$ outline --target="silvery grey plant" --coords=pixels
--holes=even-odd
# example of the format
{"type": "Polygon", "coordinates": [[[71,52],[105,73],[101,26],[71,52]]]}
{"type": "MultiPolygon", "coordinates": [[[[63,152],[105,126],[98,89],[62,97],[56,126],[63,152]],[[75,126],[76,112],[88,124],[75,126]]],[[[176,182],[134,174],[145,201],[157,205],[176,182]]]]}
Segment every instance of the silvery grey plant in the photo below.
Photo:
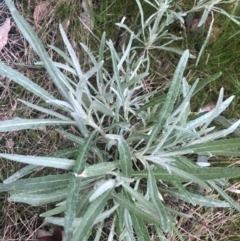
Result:
{"type": "Polygon", "coordinates": [[[130,37],[121,56],[117,53],[111,40],[106,40],[104,32],[103,34],[96,57],[87,46],[81,43],[82,50],[87,54],[92,66],[88,71],[84,71],[62,27],[59,28],[66,47],[67,54],[53,46],[49,46],[64,59],[65,63],[54,62],[48,55],[44,47],[30,26],[16,10],[12,1],[5,0],[14,20],[25,37],[42,60],[36,64],[44,66],[61,96],[57,98],[25,76],[0,62],[0,72],[40,98],[45,102],[44,107],[23,100],[19,100],[27,106],[48,115],[45,119],[30,119],[16,118],[0,122],[0,132],[35,129],[41,126],[56,126],[56,131],[62,133],[73,142],[77,143],[76,147],[60,150],[49,156],[32,156],[0,153],[1,158],[28,164],[5,180],[0,186],[0,191],[11,191],[9,201],[21,202],[36,206],[52,203],[57,203],[55,208],[41,214],[49,222],[64,226],[64,240],[87,240],[98,223],[98,229],[94,235],[95,240],[100,240],[105,221],[110,220],[108,240],[114,240],[116,234],[119,240],[151,240],[147,225],[151,224],[152,230],[162,240],[167,240],[164,235],[168,232],[176,231],[175,222],[177,216],[192,217],[168,206],[168,198],[182,200],[189,204],[210,207],[233,207],[240,211],[240,206],[222,190],[223,185],[227,185],[227,179],[240,176],[240,168],[220,167],[201,167],[196,164],[197,155],[204,155],[210,157],[214,155],[227,156],[240,156],[239,138],[220,139],[237,130],[240,121],[228,125],[227,129],[216,131],[211,124],[229,105],[235,96],[223,100],[224,92],[221,88],[216,106],[213,110],[199,115],[192,115],[190,108],[191,98],[208,83],[218,78],[221,74],[216,74],[200,82],[197,79],[191,87],[184,76],[190,54],[189,50],[182,51],[165,46],[157,46],[167,51],[172,51],[181,55],[180,59],[173,76],[168,92],[160,96],[156,95],[157,91],[146,92],[142,80],[148,76],[151,63],[148,55],[158,39],[166,36],[170,39],[168,45],[176,38],[165,31],[169,23],[177,19],[182,21],[183,12],[178,14],[171,10],[169,1],[146,2],[156,8],[156,13],[145,20],[140,1],[136,0],[141,14],[141,29],[136,34],[122,23],[118,24],[129,32],[130,37]],[[23,178],[40,167],[50,167],[54,169],[51,175],[34,178],[23,178]],[[205,196],[202,190],[215,189],[226,201],[218,199],[214,196],[205,196]],[[79,130],[79,135],[72,135],[59,127],[66,126],[73,126],[79,130]],[[141,54],[138,50],[139,45],[134,46],[134,40],[142,41],[144,50],[141,54]],[[111,59],[112,69],[105,68],[104,59],[111,59]],[[65,174],[56,174],[54,168],[65,170],[65,174]],[[63,73],[68,72],[79,81],[74,81],[63,73]],[[90,84],[89,79],[96,75],[96,84],[90,84]],[[199,187],[193,192],[191,187],[194,183],[199,187]]]}

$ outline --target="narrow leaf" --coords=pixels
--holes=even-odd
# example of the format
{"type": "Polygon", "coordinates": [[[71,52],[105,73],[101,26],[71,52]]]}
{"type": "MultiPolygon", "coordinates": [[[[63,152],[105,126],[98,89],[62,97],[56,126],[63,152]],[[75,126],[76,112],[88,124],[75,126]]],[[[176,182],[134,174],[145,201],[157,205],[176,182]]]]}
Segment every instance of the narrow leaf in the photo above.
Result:
{"type": "Polygon", "coordinates": [[[92,202],[86,211],[86,212],[82,218],[82,221],[78,227],[76,227],[76,229],[71,240],[72,241],[87,240],[95,220],[97,217],[101,212],[105,205],[106,205],[112,191],[113,190],[109,190],[92,202]]]}
{"type": "Polygon", "coordinates": [[[208,181],[208,182],[222,197],[234,208],[239,211],[240,211],[240,205],[236,202],[225,192],[218,186],[217,185],[214,181],[208,181]]]}
{"type": "Polygon", "coordinates": [[[111,179],[104,181],[100,184],[98,186],[94,191],[89,199],[90,203],[91,202],[97,198],[101,195],[108,190],[110,190],[114,188],[116,184],[116,183],[115,179],[111,179]]]}
{"type": "Polygon", "coordinates": [[[31,173],[39,168],[38,166],[34,165],[28,165],[22,168],[18,171],[16,172],[12,175],[6,179],[4,181],[5,184],[7,184],[15,181],[30,173],[31,173]]]}
{"type": "Polygon", "coordinates": [[[23,103],[29,107],[39,111],[43,113],[47,113],[45,114],[52,116],[61,120],[70,121],[68,120],[72,121],[71,120],[70,118],[63,115],[57,112],[50,109],[44,108],[42,107],[31,103],[20,99],[18,99],[19,101],[23,103]]]}
{"type": "Polygon", "coordinates": [[[79,151],[79,154],[76,161],[75,162],[73,170],[74,174],[71,179],[69,186],[69,190],[68,195],[66,202],[66,209],[64,223],[64,228],[65,232],[64,239],[65,241],[69,241],[72,238],[73,228],[72,224],[76,214],[77,202],[79,194],[79,189],[82,179],[81,177],[76,177],[84,170],[87,158],[92,144],[92,140],[95,135],[94,131],[92,134],[86,141],[79,151]]]}
{"type": "Polygon", "coordinates": [[[178,189],[180,194],[185,197],[186,202],[187,202],[195,206],[196,204],[195,200],[193,199],[191,193],[186,190],[185,188],[181,183],[177,182],[173,182],[173,183],[178,189]]]}
{"type": "Polygon", "coordinates": [[[28,78],[23,75],[19,72],[15,70],[1,62],[0,65],[0,70],[1,74],[7,77],[15,82],[20,85],[27,90],[46,101],[48,100],[52,100],[56,99],[56,98],[28,78]]]}
{"type": "Polygon", "coordinates": [[[32,28],[27,22],[18,12],[12,0],[10,0],[5,1],[5,2],[8,7],[15,22],[18,27],[23,35],[37,53],[41,59],[48,73],[59,91],[65,99],[68,99],[68,91],[65,86],[63,76],[61,72],[56,68],[52,62],[52,60],[47,53],[42,43],[35,33],[34,32],[32,28]]]}
{"type": "Polygon", "coordinates": [[[131,213],[133,213],[143,219],[143,220],[147,221],[151,223],[159,224],[159,220],[156,214],[150,214],[139,208],[123,196],[119,194],[117,194],[113,192],[111,195],[115,201],[123,207],[128,209],[131,213]]]}
{"type": "Polygon", "coordinates": [[[187,61],[189,56],[189,52],[187,49],[183,54],[176,69],[174,73],[173,79],[167,95],[166,101],[164,102],[163,106],[156,119],[156,124],[153,129],[151,133],[150,138],[145,149],[145,151],[147,151],[155,140],[155,138],[164,125],[169,116],[170,116],[174,106],[174,104],[177,98],[180,91],[182,78],[183,78],[183,74],[186,67],[187,61]]]}
{"type": "MultiPolygon", "coordinates": [[[[135,233],[138,238],[137,240],[142,241],[148,240],[150,241],[149,233],[147,229],[143,219],[140,217],[136,215],[132,212],[131,211],[130,216],[132,225],[135,231],[135,233]]],[[[133,198],[132,197],[130,193],[129,191],[129,193],[125,193],[126,198],[131,202],[133,198]]],[[[127,185],[125,184],[123,184],[125,188],[127,188],[129,190],[135,191],[135,193],[138,193],[140,197],[142,195],[127,185]]],[[[146,206],[146,210],[148,207],[150,206],[146,206]]],[[[146,202],[148,201],[144,199],[146,202]]]]}
{"type": "Polygon", "coordinates": [[[155,178],[149,166],[148,168],[148,187],[151,200],[152,201],[155,208],[156,209],[160,224],[160,226],[164,232],[166,232],[170,231],[169,220],[171,218],[169,218],[165,207],[160,198],[160,195],[157,186],[155,178]]]}
{"type": "Polygon", "coordinates": [[[60,23],[59,29],[62,36],[64,42],[66,46],[71,57],[72,62],[73,66],[76,71],[79,78],[82,78],[82,71],[80,66],[79,61],[69,41],[65,32],[64,31],[64,30],[61,24],[60,23]]]}
{"type": "MultiPolygon", "coordinates": [[[[202,181],[207,180],[215,180],[223,178],[229,179],[227,178],[235,178],[240,176],[240,167],[207,167],[203,168],[199,167],[190,167],[188,168],[181,168],[181,169],[202,180],[202,181]]],[[[156,179],[167,181],[172,181],[183,182],[189,180],[183,176],[179,176],[178,174],[174,173],[169,173],[169,171],[163,168],[159,168],[155,170],[153,170],[153,175],[154,175],[156,179]]],[[[146,178],[147,174],[147,171],[139,171],[137,172],[133,172],[132,177],[139,178],[146,178]]]]}
{"type": "Polygon", "coordinates": [[[132,158],[131,153],[129,147],[127,143],[123,137],[119,135],[107,134],[106,137],[112,140],[116,140],[117,142],[119,153],[120,165],[122,172],[123,176],[126,177],[131,177],[132,167],[132,158]]]}
{"type": "Polygon", "coordinates": [[[133,227],[135,231],[136,235],[138,239],[136,240],[143,241],[150,241],[152,240],[149,235],[149,233],[146,227],[146,225],[143,220],[143,219],[137,216],[133,213],[131,213],[131,216],[133,227]]]}
{"type": "Polygon", "coordinates": [[[105,162],[92,165],[89,166],[85,168],[85,170],[78,176],[85,177],[89,177],[105,175],[109,172],[110,172],[115,169],[119,167],[119,161],[114,161],[112,162],[105,162]]]}
{"type": "Polygon", "coordinates": [[[48,217],[59,214],[64,212],[66,208],[66,205],[62,205],[60,206],[55,208],[40,214],[40,217],[48,217]]]}
{"type": "Polygon", "coordinates": [[[39,194],[23,193],[15,194],[11,195],[8,199],[8,201],[13,202],[19,202],[28,204],[34,206],[39,206],[54,202],[56,202],[65,199],[67,195],[68,190],[66,189],[61,189],[63,190],[59,190],[47,193],[39,194]]]}
{"type": "Polygon", "coordinates": [[[71,174],[59,174],[57,175],[51,175],[33,178],[29,178],[18,180],[10,183],[4,184],[6,183],[0,183],[0,192],[7,191],[32,191],[36,190],[44,192],[54,189],[59,189],[59,190],[67,187],[68,183],[70,180],[71,174]]]}
{"type": "Polygon", "coordinates": [[[220,72],[218,73],[213,75],[205,79],[202,79],[198,84],[194,91],[193,96],[203,89],[205,86],[219,78],[222,74],[222,72],[220,72]]]}
{"type": "Polygon", "coordinates": [[[12,161],[15,161],[23,163],[31,164],[39,166],[51,167],[56,168],[64,169],[68,170],[73,168],[74,161],[69,159],[58,158],[48,157],[28,156],[22,155],[0,153],[0,157],[8,159],[12,161]]]}
{"type": "MultiPolygon", "coordinates": [[[[204,196],[191,193],[191,200],[194,201],[195,205],[199,205],[207,207],[222,208],[231,207],[231,205],[227,202],[222,201],[215,198],[213,198],[206,196],[206,197],[204,196]]],[[[176,192],[169,192],[171,193],[169,194],[175,198],[183,200],[183,201],[191,203],[187,197],[183,194],[181,194],[175,191],[176,192]]]]}
{"type": "Polygon", "coordinates": [[[217,140],[206,143],[202,143],[198,144],[190,145],[180,148],[178,148],[178,151],[174,152],[174,151],[165,155],[165,154],[160,155],[163,157],[166,156],[175,156],[176,154],[176,152],[180,152],[183,154],[191,153],[195,153],[204,155],[205,153],[206,155],[213,154],[214,156],[215,152],[220,153],[226,151],[240,149],[239,142],[239,138],[231,138],[233,139],[221,140],[217,140]]]}
{"type": "Polygon", "coordinates": [[[15,131],[23,130],[28,129],[36,129],[39,127],[44,126],[48,126],[67,125],[76,125],[76,122],[71,120],[67,120],[49,119],[24,119],[16,117],[17,118],[15,118],[11,120],[0,121],[0,132],[15,131]]]}

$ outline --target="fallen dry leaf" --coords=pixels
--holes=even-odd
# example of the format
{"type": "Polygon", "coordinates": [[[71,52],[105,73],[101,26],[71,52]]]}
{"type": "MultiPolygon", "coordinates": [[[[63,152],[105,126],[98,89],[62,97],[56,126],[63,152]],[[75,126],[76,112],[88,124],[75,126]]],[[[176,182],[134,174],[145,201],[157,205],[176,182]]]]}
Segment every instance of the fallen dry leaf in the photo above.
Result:
{"type": "Polygon", "coordinates": [[[9,139],[5,142],[5,147],[8,149],[12,149],[15,143],[14,142],[11,138],[9,139]]]}
{"type": "Polygon", "coordinates": [[[92,2],[91,0],[87,0],[82,2],[82,7],[83,11],[80,15],[80,18],[85,25],[88,29],[93,30],[94,24],[93,25],[93,20],[91,18],[90,9],[92,6],[92,2]]]}
{"type": "Polygon", "coordinates": [[[38,232],[36,234],[36,240],[39,241],[62,241],[62,234],[61,227],[56,225],[54,225],[54,230],[52,235],[49,233],[43,230],[38,230],[38,232]],[[45,236],[42,236],[43,235],[45,236]]]}
{"type": "Polygon", "coordinates": [[[35,7],[34,14],[33,13],[34,21],[37,21],[35,22],[43,20],[49,15],[50,11],[50,10],[48,6],[49,6],[49,2],[44,2],[40,4],[35,7]]]}
{"type": "Polygon", "coordinates": [[[200,20],[200,19],[195,18],[195,20],[194,18],[190,27],[190,31],[192,32],[195,31],[200,20]]]}
{"type": "MultiPolygon", "coordinates": [[[[191,25],[190,26],[190,32],[193,32],[197,30],[199,31],[200,28],[201,30],[201,27],[198,27],[198,25],[201,19],[199,18],[194,18],[192,21],[191,25]]],[[[210,26],[212,19],[213,18],[209,15],[206,20],[205,24],[208,28],[210,26]]]]}
{"type": "Polygon", "coordinates": [[[201,112],[199,113],[204,112],[208,112],[212,110],[216,107],[214,103],[208,103],[208,104],[200,108],[199,108],[198,112],[201,112]]]}
{"type": "Polygon", "coordinates": [[[0,50],[2,50],[5,46],[7,44],[8,38],[8,34],[11,28],[10,23],[10,18],[7,18],[4,23],[0,26],[0,50]]]}

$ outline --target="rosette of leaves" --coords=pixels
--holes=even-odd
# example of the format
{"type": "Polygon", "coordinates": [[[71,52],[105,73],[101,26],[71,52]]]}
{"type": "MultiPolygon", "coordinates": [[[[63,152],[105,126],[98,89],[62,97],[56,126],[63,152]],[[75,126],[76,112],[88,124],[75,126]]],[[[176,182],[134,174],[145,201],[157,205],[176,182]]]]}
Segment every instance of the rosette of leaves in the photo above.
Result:
{"type": "MultiPolygon", "coordinates": [[[[237,130],[240,120],[225,129],[217,131],[209,124],[226,109],[234,97],[223,100],[223,89],[220,93],[215,109],[201,115],[192,115],[190,109],[190,99],[208,83],[216,79],[220,74],[214,75],[190,86],[183,75],[190,55],[188,50],[183,52],[175,71],[168,92],[159,96],[156,95],[156,91],[146,92],[142,81],[148,74],[151,63],[149,58],[135,51],[133,40],[140,37],[131,32],[125,50],[121,56],[117,53],[111,40],[106,41],[104,33],[99,46],[99,51],[96,57],[85,44],[80,45],[90,59],[91,65],[88,71],[84,71],[62,27],[59,27],[67,50],[67,54],[53,46],[49,46],[64,59],[65,64],[52,61],[41,42],[28,24],[16,10],[12,1],[5,0],[19,28],[41,59],[40,65],[44,66],[62,97],[57,98],[20,73],[0,62],[0,73],[6,76],[36,95],[45,102],[43,107],[19,99],[27,106],[48,115],[46,119],[30,119],[16,118],[0,122],[0,132],[34,129],[43,126],[73,126],[79,130],[79,135],[74,135],[61,129],[55,129],[77,144],[77,147],[60,150],[50,156],[30,156],[0,153],[1,158],[28,164],[0,184],[0,191],[10,191],[9,201],[25,203],[36,206],[52,203],[57,203],[56,207],[41,214],[47,221],[64,227],[64,240],[101,240],[103,227],[108,224],[108,240],[151,240],[151,231],[166,240],[163,235],[168,232],[176,231],[176,218],[180,216],[192,217],[179,211],[168,203],[168,199],[181,200],[192,205],[202,205],[208,207],[233,207],[240,211],[240,206],[222,190],[222,186],[228,184],[222,180],[240,176],[240,168],[220,167],[201,167],[196,164],[197,155],[210,155],[236,156],[240,155],[238,138],[220,139],[237,130]],[[33,178],[24,177],[39,167],[53,168],[52,175],[33,178]],[[224,201],[212,196],[205,196],[202,190],[214,189],[223,197],[224,201]],[[111,70],[104,67],[104,59],[111,62],[111,70]],[[65,170],[65,174],[55,174],[55,168],[65,170]],[[93,85],[89,80],[93,75],[97,78],[93,85]],[[74,78],[69,78],[66,72],[70,73],[74,78]]],[[[156,26],[150,20],[143,23],[143,30],[156,26]]]]}

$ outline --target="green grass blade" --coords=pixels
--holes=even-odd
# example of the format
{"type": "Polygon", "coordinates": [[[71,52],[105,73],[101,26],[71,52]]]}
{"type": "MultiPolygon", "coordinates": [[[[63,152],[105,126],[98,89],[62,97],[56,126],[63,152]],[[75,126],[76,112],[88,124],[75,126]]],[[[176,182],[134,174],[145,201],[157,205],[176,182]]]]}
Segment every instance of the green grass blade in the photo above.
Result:
{"type": "Polygon", "coordinates": [[[99,51],[98,60],[99,62],[103,60],[104,60],[104,50],[106,42],[106,32],[103,32],[101,39],[100,45],[99,47],[99,51]]]}
{"type": "Polygon", "coordinates": [[[101,63],[105,62],[104,61],[104,59],[103,59],[98,63],[94,55],[91,51],[88,46],[87,46],[82,43],[80,43],[81,46],[86,53],[89,57],[91,61],[95,67],[101,63]]]}
{"type": "Polygon", "coordinates": [[[172,228],[174,232],[175,232],[177,236],[179,241],[185,241],[185,240],[179,230],[174,224],[172,227],[172,228]]]}
{"type": "Polygon", "coordinates": [[[240,150],[218,150],[220,151],[215,151],[210,153],[213,154],[217,156],[224,156],[231,157],[229,156],[234,157],[239,157],[240,155],[240,150]]]}
{"type": "Polygon", "coordinates": [[[129,39],[128,42],[126,49],[125,49],[121,58],[119,62],[117,67],[119,68],[117,69],[122,69],[123,67],[123,63],[127,62],[126,61],[126,59],[130,54],[131,49],[132,45],[132,42],[134,37],[133,34],[131,34],[129,39]]]}
{"type": "Polygon", "coordinates": [[[145,31],[144,20],[144,15],[142,5],[139,0],[136,0],[136,2],[138,6],[141,18],[141,29],[142,27],[141,32],[143,35],[144,41],[146,37],[145,38],[145,33],[144,29],[145,31]]]}
{"type": "Polygon", "coordinates": [[[142,140],[147,140],[149,139],[149,135],[135,132],[136,133],[131,134],[127,139],[126,142],[130,144],[132,142],[138,142],[142,140]]]}

